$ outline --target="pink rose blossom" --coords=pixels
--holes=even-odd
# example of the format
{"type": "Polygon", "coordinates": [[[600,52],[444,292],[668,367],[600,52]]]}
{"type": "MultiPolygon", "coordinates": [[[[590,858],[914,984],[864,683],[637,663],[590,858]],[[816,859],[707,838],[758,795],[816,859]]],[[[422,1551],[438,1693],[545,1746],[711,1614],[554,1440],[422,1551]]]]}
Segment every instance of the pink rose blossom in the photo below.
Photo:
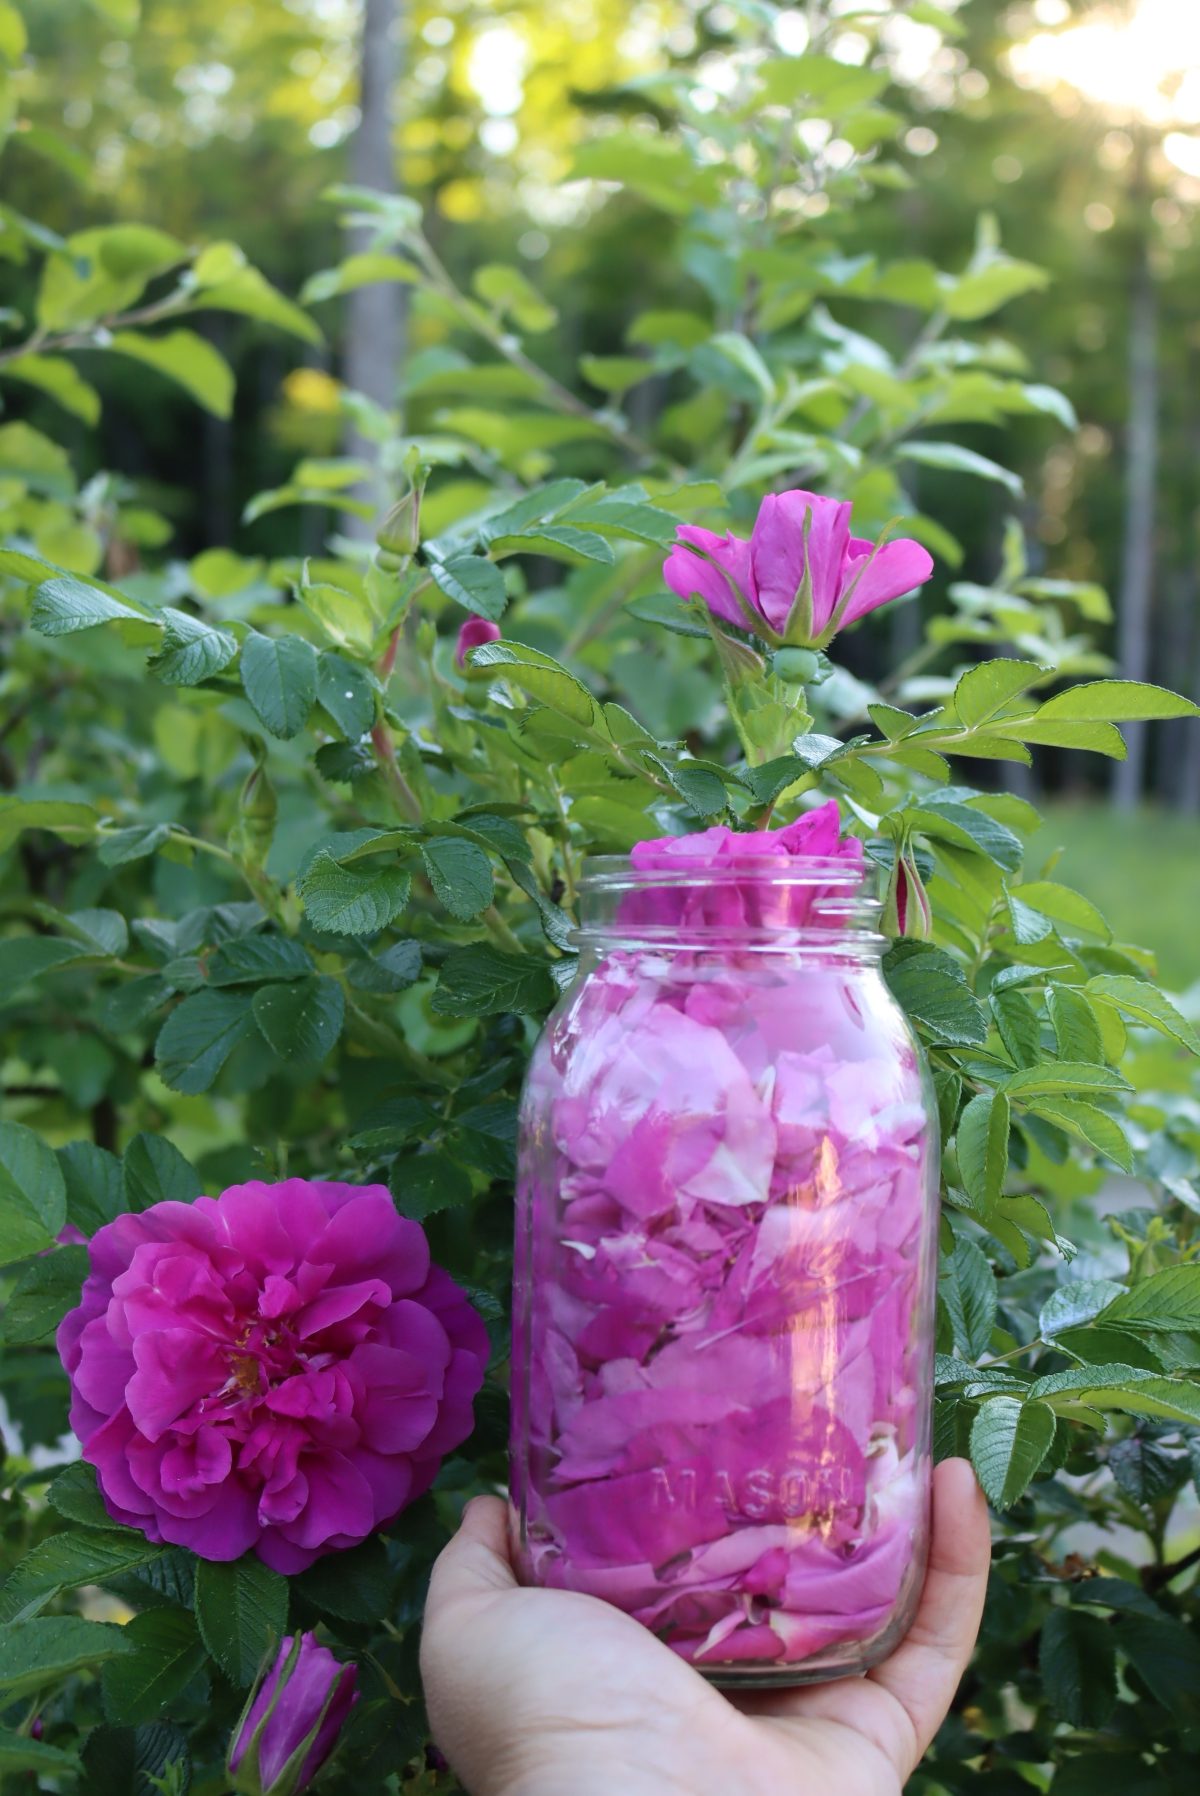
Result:
{"type": "Polygon", "coordinates": [[[926,582],[933,572],[933,560],[920,544],[907,538],[877,546],[850,534],[851,505],[799,489],[764,497],[749,541],[690,525],[678,526],[679,542],[663,564],[666,584],[684,600],[698,595],[716,617],[771,643],[810,648],[824,648],[839,629],[926,582]]]}
{"type": "Polygon", "coordinates": [[[455,663],[460,670],[466,667],[466,657],[470,651],[485,644],[500,640],[502,633],[498,625],[490,620],[477,616],[471,616],[462,625],[458,635],[455,652],[455,663]]]}
{"type": "Polygon", "coordinates": [[[233,1560],[252,1549],[276,1571],[298,1573],[327,1551],[353,1546],[390,1521],[432,1483],[442,1457],[467,1436],[488,1356],[487,1331],[461,1291],[431,1260],[421,1226],[400,1216],[387,1189],[290,1179],[274,1186],[254,1181],[190,1203],[166,1202],[118,1218],[95,1233],[81,1304],[61,1323],[56,1343],[72,1387],[71,1419],[113,1519],[214,1560],[233,1560]]]}
{"type": "Polygon", "coordinates": [[[343,1725],[357,1702],[357,1665],[340,1663],[310,1632],[298,1637],[284,1636],[274,1664],[250,1697],[230,1745],[227,1769],[235,1790],[253,1796],[293,1796],[306,1789],[334,1752],[343,1725]]]}

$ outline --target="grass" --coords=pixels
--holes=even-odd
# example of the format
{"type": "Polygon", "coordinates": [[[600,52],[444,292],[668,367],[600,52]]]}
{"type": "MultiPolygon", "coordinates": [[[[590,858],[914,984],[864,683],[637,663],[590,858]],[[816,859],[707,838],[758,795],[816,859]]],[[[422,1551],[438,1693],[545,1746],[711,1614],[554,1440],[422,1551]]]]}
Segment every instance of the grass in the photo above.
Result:
{"type": "Polygon", "coordinates": [[[1035,875],[1043,859],[1059,847],[1064,851],[1053,876],[1087,895],[1107,917],[1117,939],[1133,942],[1153,950],[1158,959],[1160,977],[1166,989],[1181,992],[1200,980],[1200,821],[1148,806],[1126,815],[1101,804],[1041,804],[1047,823],[1033,839],[1028,865],[1035,875]]]}

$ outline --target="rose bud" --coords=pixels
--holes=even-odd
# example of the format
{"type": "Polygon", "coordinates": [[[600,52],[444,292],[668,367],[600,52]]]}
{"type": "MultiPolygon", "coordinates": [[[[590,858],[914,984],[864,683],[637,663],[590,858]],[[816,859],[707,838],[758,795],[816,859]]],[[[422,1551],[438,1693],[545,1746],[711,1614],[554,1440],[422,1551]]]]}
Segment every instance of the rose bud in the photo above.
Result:
{"type": "Polygon", "coordinates": [[[230,1744],[227,1772],[234,1790],[246,1796],[291,1796],[306,1789],[333,1753],[343,1724],[357,1701],[357,1665],[341,1663],[309,1633],[284,1638],[274,1664],[252,1692],[230,1744]]]}

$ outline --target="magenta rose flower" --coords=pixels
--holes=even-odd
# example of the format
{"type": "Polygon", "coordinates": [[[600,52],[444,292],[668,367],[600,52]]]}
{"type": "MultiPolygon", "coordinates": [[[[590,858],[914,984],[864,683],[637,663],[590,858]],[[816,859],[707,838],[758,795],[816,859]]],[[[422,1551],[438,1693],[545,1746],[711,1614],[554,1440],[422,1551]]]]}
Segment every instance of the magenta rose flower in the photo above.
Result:
{"type": "Polygon", "coordinates": [[[472,616],[464,622],[459,631],[455,652],[455,663],[461,670],[467,666],[466,657],[470,651],[485,644],[499,640],[502,633],[498,625],[490,620],[477,616],[472,616]]]}
{"type": "Polygon", "coordinates": [[[387,1189],[291,1179],[275,1185],[251,1182],[190,1203],[166,1202],[118,1218],[93,1236],[81,1304],[61,1323],[56,1342],[72,1388],[71,1420],[113,1519],[212,1560],[234,1560],[250,1549],[280,1573],[295,1574],[329,1551],[352,1547],[389,1522],[432,1483],[443,1456],[467,1437],[488,1356],[487,1331],[461,1290],[431,1260],[422,1227],[400,1216],[387,1189]]]}
{"type": "Polygon", "coordinates": [[[682,598],[700,597],[716,617],[775,645],[823,649],[839,629],[928,581],[933,571],[933,559],[920,544],[910,538],[877,545],[850,535],[851,505],[799,489],[764,497],[749,540],[690,525],[679,525],[677,543],[664,564],[665,583],[682,598]]]}
{"type": "Polygon", "coordinates": [[[274,1664],[253,1691],[230,1744],[227,1768],[234,1790],[245,1796],[292,1796],[306,1789],[334,1751],[343,1725],[357,1702],[357,1665],[342,1663],[310,1633],[284,1638],[274,1664]]]}

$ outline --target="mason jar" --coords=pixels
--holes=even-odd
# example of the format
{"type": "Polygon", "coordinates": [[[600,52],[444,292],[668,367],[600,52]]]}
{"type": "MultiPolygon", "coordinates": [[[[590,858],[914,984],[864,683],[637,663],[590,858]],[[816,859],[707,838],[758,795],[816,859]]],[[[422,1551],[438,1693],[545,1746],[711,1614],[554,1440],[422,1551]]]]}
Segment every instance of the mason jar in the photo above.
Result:
{"type": "Polygon", "coordinates": [[[737,847],[780,840],[712,832],[590,863],[582,884],[579,973],[548,1022],[532,1059],[522,1109],[516,1232],[511,1510],[515,1556],[523,1582],[593,1594],[629,1613],[716,1683],[741,1686],[793,1684],[859,1672],[884,1658],[910,1625],[923,1580],[928,1537],[938,1149],[936,1110],[920,1050],[880,971],[879,903],[868,894],[860,843],[822,857],[737,847]]]}

